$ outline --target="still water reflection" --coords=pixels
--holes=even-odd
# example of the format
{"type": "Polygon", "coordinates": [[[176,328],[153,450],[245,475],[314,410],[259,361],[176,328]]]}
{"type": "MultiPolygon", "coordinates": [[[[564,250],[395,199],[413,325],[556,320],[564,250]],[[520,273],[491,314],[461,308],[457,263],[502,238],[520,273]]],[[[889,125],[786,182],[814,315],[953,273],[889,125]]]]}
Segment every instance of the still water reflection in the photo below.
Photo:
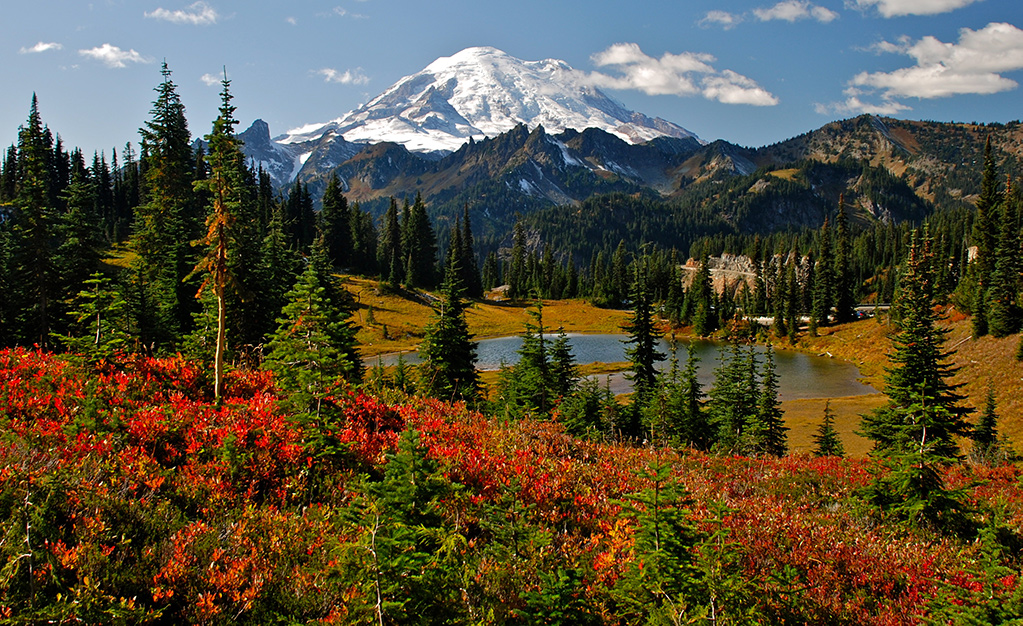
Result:
{"type": "MultiPolygon", "coordinates": [[[[779,397],[783,400],[806,398],[832,398],[876,393],[875,389],[858,381],[859,372],[853,363],[791,351],[775,351],[776,369],[780,381],[779,397]]],[[[624,335],[612,334],[603,335],[569,334],[569,339],[577,364],[587,364],[597,362],[613,363],[626,361],[624,335]]],[[[728,350],[728,344],[724,342],[694,339],[677,341],[677,351],[680,367],[684,367],[687,356],[687,343],[692,341],[699,361],[698,377],[705,391],[711,387],[714,369],[719,366],[722,353],[728,350]]],[[[503,365],[513,365],[518,359],[517,352],[521,345],[521,337],[513,336],[478,341],[478,368],[482,370],[497,370],[503,365]]],[[[602,383],[606,380],[614,393],[627,393],[631,386],[622,373],[598,377],[602,383]]],[[[399,355],[386,355],[379,358],[383,365],[395,365],[399,355]]],[[[412,364],[420,362],[417,353],[403,354],[405,361],[412,364]]],[[[669,342],[661,340],[659,349],[662,353],[669,354],[669,342]]],[[[670,367],[667,360],[658,365],[662,370],[670,367]]],[[[762,354],[765,347],[757,346],[756,350],[762,354]]],[[[367,361],[367,365],[373,365],[376,361],[367,361]]]]}

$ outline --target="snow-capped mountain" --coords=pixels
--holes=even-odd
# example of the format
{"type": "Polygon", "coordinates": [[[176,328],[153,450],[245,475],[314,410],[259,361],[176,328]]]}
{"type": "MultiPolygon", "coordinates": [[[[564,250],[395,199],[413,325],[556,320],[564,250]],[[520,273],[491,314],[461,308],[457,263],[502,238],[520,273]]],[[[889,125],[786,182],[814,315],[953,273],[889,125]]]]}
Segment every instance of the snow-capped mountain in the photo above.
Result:
{"type": "Polygon", "coordinates": [[[541,125],[551,134],[570,129],[598,128],[632,143],[640,143],[658,137],[696,138],[692,132],[670,122],[631,111],[599,90],[587,84],[586,76],[561,60],[523,61],[494,48],[474,47],[435,61],[422,71],[404,78],[368,103],[331,122],[303,126],[274,139],[277,143],[301,154],[310,152],[328,136],[354,143],[395,142],[414,152],[451,153],[469,141],[498,136],[523,123],[531,130],[541,125]]]}

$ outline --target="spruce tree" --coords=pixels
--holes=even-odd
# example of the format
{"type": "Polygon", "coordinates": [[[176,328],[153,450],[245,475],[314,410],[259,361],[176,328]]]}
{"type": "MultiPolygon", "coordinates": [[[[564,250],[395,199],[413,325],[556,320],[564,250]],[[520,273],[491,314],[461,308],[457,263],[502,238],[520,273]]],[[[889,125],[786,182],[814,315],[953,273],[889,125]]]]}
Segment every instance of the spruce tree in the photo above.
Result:
{"type": "Polygon", "coordinates": [[[975,458],[984,463],[989,463],[996,457],[999,450],[999,439],[997,427],[999,419],[997,412],[996,399],[993,386],[989,385],[986,398],[985,407],[976,426],[973,431],[973,446],[972,453],[975,458]]]}
{"type": "Polygon", "coordinates": [[[811,319],[811,324],[814,329],[828,325],[831,312],[834,302],[833,298],[835,282],[834,273],[834,252],[832,247],[830,223],[825,219],[818,236],[817,245],[817,262],[815,268],[813,302],[810,313],[811,319]]]}
{"type": "Polygon", "coordinates": [[[209,144],[208,160],[210,171],[210,178],[196,182],[196,187],[208,194],[211,203],[207,215],[207,231],[202,243],[206,251],[194,269],[204,279],[200,290],[211,290],[216,298],[217,310],[217,330],[214,362],[215,374],[215,398],[222,398],[224,358],[227,347],[227,292],[229,287],[237,287],[236,276],[232,269],[231,251],[236,241],[238,216],[243,209],[246,171],[239,141],[233,132],[237,121],[233,118],[235,107],[231,104],[230,83],[225,73],[222,84],[220,113],[206,139],[209,144]]]}
{"type": "Polygon", "coordinates": [[[449,401],[460,400],[475,403],[480,396],[480,384],[476,364],[477,357],[476,346],[469,331],[465,317],[466,303],[463,297],[463,288],[459,279],[459,270],[457,262],[447,266],[441,303],[435,310],[433,319],[427,329],[419,352],[424,362],[420,371],[422,389],[428,395],[449,401]]]}
{"type": "Polygon", "coordinates": [[[834,413],[830,408],[830,399],[826,401],[822,422],[813,438],[814,446],[812,453],[816,456],[820,457],[829,456],[845,456],[844,447],[838,434],[834,427],[834,413]]]}
{"type": "Polygon", "coordinates": [[[665,355],[657,350],[657,343],[663,334],[655,325],[652,296],[649,284],[649,257],[644,257],[636,261],[634,268],[633,287],[631,295],[633,310],[632,316],[623,326],[623,330],[628,334],[626,355],[631,364],[631,373],[626,375],[633,384],[632,407],[634,417],[629,436],[638,436],[639,416],[651,400],[656,389],[657,381],[656,363],[664,360],[665,355]]]}
{"type": "Polygon", "coordinates": [[[461,263],[464,282],[466,286],[466,294],[470,299],[483,298],[483,284],[480,272],[470,220],[468,204],[465,204],[461,224],[461,233],[462,255],[461,263]]]}
{"type": "Polygon", "coordinates": [[[310,264],[299,278],[293,289],[287,295],[288,303],[281,312],[278,328],[270,338],[265,366],[274,372],[279,386],[290,393],[292,401],[299,411],[321,414],[324,400],[331,390],[343,379],[355,377],[356,367],[346,356],[355,344],[355,332],[329,304],[314,268],[310,264]]]}
{"type": "Polygon", "coordinates": [[[328,256],[333,267],[339,270],[349,267],[352,249],[351,216],[351,211],[343,192],[340,180],[337,175],[333,174],[328,183],[322,199],[322,208],[319,214],[319,229],[324,239],[328,256]]]}
{"type": "Polygon", "coordinates": [[[405,256],[402,243],[402,237],[399,220],[397,201],[391,196],[388,208],[384,216],[380,242],[378,249],[381,278],[387,281],[392,288],[398,288],[405,280],[405,256]]]}
{"type": "Polygon", "coordinates": [[[855,319],[855,309],[856,305],[852,267],[852,254],[848,220],[845,209],[845,199],[843,193],[839,199],[839,203],[835,223],[835,246],[833,279],[834,277],[834,291],[835,319],[836,323],[846,323],[855,319]]]}
{"type": "Polygon", "coordinates": [[[875,442],[875,451],[879,454],[894,454],[919,447],[923,441],[929,450],[941,457],[953,457],[959,453],[956,438],[968,434],[969,426],[965,419],[971,410],[959,405],[963,397],[956,392],[958,386],[948,381],[957,369],[948,362],[952,354],[943,349],[942,345],[948,331],[938,325],[940,318],[934,308],[931,238],[925,232],[923,236],[914,231],[905,270],[901,275],[894,319],[897,333],[893,339],[894,352],[889,356],[892,364],[887,370],[885,392],[889,402],[863,418],[863,433],[875,442]]]}
{"type": "Polygon", "coordinates": [[[410,288],[431,288],[436,285],[435,268],[437,252],[436,243],[436,238],[423,201],[421,195],[417,193],[415,200],[407,212],[407,224],[403,226],[402,251],[406,258],[406,270],[405,281],[410,288]]]}
{"type": "Polygon", "coordinates": [[[745,430],[746,434],[744,447],[749,454],[765,454],[776,456],[784,456],[787,452],[787,437],[785,433],[789,430],[785,425],[778,395],[779,384],[776,372],[773,346],[769,345],[766,351],[760,382],[761,387],[755,409],[747,423],[745,430]]]}
{"type": "Polygon", "coordinates": [[[1023,321],[1023,313],[1020,302],[1021,271],[1023,267],[1021,260],[1020,215],[1019,196],[1013,193],[1011,184],[1008,184],[1004,196],[1000,219],[1000,231],[996,243],[994,265],[990,280],[989,299],[987,317],[988,330],[993,337],[1000,338],[1018,332],[1023,321]]]}
{"type": "Polygon", "coordinates": [[[17,179],[12,232],[11,236],[14,268],[12,281],[15,315],[12,326],[15,336],[22,342],[46,347],[50,342],[50,333],[55,312],[57,276],[54,264],[55,208],[51,196],[51,149],[48,130],[43,126],[34,94],[27,123],[20,127],[18,137],[17,179]]]}
{"type": "Polygon", "coordinates": [[[164,80],[155,89],[157,96],[151,111],[151,118],[140,131],[142,139],[142,202],[136,206],[131,245],[136,254],[134,275],[139,281],[137,288],[141,301],[135,311],[143,345],[166,349],[172,347],[191,323],[191,314],[195,309],[195,283],[186,284],[185,280],[196,261],[189,244],[201,233],[200,212],[193,187],[195,167],[185,110],[165,62],[160,70],[164,80]]]}
{"type": "MultiPolygon", "coordinates": [[[[710,276],[709,259],[705,254],[701,259],[699,268],[689,289],[686,294],[686,300],[690,303],[683,308],[690,310],[694,334],[702,337],[710,335],[717,328],[716,319],[713,313],[713,298],[714,292],[710,276]]],[[[687,317],[684,310],[682,315],[683,319],[687,317]]]]}

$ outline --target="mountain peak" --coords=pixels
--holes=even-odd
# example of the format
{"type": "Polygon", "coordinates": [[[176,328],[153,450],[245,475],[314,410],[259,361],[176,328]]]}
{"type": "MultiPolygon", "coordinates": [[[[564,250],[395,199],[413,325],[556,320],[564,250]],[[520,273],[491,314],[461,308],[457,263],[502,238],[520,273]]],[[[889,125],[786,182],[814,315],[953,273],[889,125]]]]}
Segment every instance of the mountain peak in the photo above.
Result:
{"type": "Polygon", "coordinates": [[[308,125],[288,133],[277,141],[286,144],[304,143],[332,134],[356,143],[396,142],[415,152],[453,152],[471,139],[478,140],[499,135],[523,123],[531,130],[541,125],[550,133],[556,134],[568,129],[600,128],[631,143],[639,143],[658,137],[696,138],[693,133],[672,123],[633,112],[588,83],[585,73],[576,70],[561,60],[524,61],[494,47],[469,47],[447,57],[441,57],[419,72],[403,78],[365,105],[329,123],[308,125]]]}

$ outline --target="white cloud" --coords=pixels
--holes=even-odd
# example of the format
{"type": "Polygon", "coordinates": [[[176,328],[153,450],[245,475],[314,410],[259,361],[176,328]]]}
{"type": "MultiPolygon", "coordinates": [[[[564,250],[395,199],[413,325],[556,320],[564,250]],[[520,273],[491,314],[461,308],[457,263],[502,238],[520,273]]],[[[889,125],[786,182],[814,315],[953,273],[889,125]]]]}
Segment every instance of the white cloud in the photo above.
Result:
{"type": "Polygon", "coordinates": [[[110,68],[124,68],[130,63],[152,63],[154,59],[144,57],[133,49],[125,51],[108,43],[106,43],[101,46],[90,49],[83,49],[78,51],[79,54],[102,62],[110,68]]]}
{"type": "Polygon", "coordinates": [[[931,15],[948,12],[970,5],[980,0],[854,0],[857,6],[864,9],[876,6],[880,14],[885,17],[892,17],[910,15],[931,15]]]}
{"type": "Polygon", "coordinates": [[[144,13],[146,18],[160,19],[178,24],[201,25],[211,25],[216,23],[219,18],[218,13],[205,2],[201,0],[192,4],[184,10],[169,10],[161,7],[151,12],[144,13]]]}
{"type": "Polygon", "coordinates": [[[41,41],[31,47],[23,47],[19,50],[19,54],[43,53],[52,50],[59,50],[63,49],[63,45],[59,43],[53,42],[47,43],[41,41]]]}
{"type": "Polygon", "coordinates": [[[361,67],[354,70],[346,70],[342,72],[332,68],[324,68],[319,70],[314,70],[313,73],[324,77],[324,82],[332,83],[362,85],[369,83],[369,78],[363,73],[361,67]]]}
{"type": "Polygon", "coordinates": [[[812,19],[824,23],[831,22],[839,17],[838,13],[821,6],[814,5],[804,0],[784,0],[771,7],[753,9],[754,15],[761,21],[781,20],[791,22],[806,19],[812,19]]]}
{"type": "Polygon", "coordinates": [[[932,36],[927,36],[915,42],[907,38],[900,39],[898,43],[882,42],[873,47],[879,52],[903,54],[915,59],[915,65],[888,72],[861,72],[850,80],[846,92],[847,100],[836,109],[854,112],[870,112],[874,109],[890,112],[910,109],[901,100],[908,98],[928,99],[970,94],[987,95],[1011,90],[1019,86],[1016,81],[1001,75],[1007,72],[1023,70],[1023,31],[1008,23],[991,23],[981,30],[961,29],[958,43],[945,43],[932,36]],[[875,96],[881,99],[881,104],[871,104],[862,100],[859,96],[875,96]]]}
{"type": "Polygon", "coordinates": [[[778,104],[778,99],[751,79],[731,70],[718,71],[711,64],[717,60],[711,54],[686,52],[679,54],[666,53],[659,59],[647,56],[636,43],[620,43],[592,56],[597,67],[614,67],[620,74],[613,75],[597,72],[586,75],[585,81],[595,86],[623,90],[638,90],[650,95],[675,95],[682,96],[701,95],[705,98],[731,104],[747,104],[766,106],[778,104]]]}
{"type": "Polygon", "coordinates": [[[714,25],[720,26],[726,30],[733,28],[744,20],[742,14],[735,14],[719,10],[711,10],[697,23],[702,27],[708,27],[714,25]]]}
{"type": "Polygon", "coordinates": [[[206,73],[201,76],[200,79],[205,85],[210,86],[219,85],[222,80],[222,76],[206,73]]]}
{"type": "Polygon", "coordinates": [[[296,18],[292,16],[290,16],[285,19],[285,22],[293,26],[297,25],[298,22],[296,18]]]}

